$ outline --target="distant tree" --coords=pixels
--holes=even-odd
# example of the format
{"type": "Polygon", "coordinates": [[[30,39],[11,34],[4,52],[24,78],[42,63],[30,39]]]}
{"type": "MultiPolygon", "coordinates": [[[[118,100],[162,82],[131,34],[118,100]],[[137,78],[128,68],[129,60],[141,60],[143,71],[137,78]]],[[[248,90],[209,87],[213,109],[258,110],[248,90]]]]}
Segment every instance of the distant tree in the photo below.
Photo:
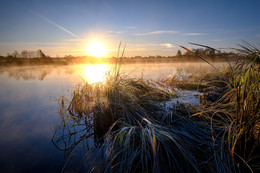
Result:
{"type": "Polygon", "coordinates": [[[215,58],[216,53],[215,55],[215,50],[211,49],[205,49],[204,52],[205,50],[205,55],[206,55],[212,59],[210,60],[213,60],[214,62],[215,58]]]}
{"type": "Polygon", "coordinates": [[[65,55],[64,58],[69,58],[67,59],[75,58],[71,55],[65,55]]]}
{"type": "Polygon", "coordinates": [[[18,58],[19,56],[19,52],[18,51],[14,51],[12,54],[13,58],[18,58]]]}
{"type": "Polygon", "coordinates": [[[41,49],[40,49],[36,51],[36,57],[41,58],[47,58],[47,56],[43,53],[41,49]]]}
{"type": "Polygon", "coordinates": [[[36,58],[37,56],[36,51],[29,51],[29,58],[36,58]]]}
{"type": "Polygon", "coordinates": [[[195,49],[191,50],[193,51],[195,56],[201,56],[205,55],[205,52],[203,48],[197,48],[199,49],[195,49]]]}
{"type": "Polygon", "coordinates": [[[193,54],[193,53],[186,51],[184,54],[184,56],[192,56],[193,54]]]}
{"type": "Polygon", "coordinates": [[[7,53],[6,58],[13,58],[13,55],[9,53],[7,53]]]}
{"type": "Polygon", "coordinates": [[[30,58],[30,52],[26,50],[24,50],[20,53],[20,57],[23,58],[30,58]]]}
{"type": "Polygon", "coordinates": [[[182,56],[182,54],[180,50],[178,50],[176,56],[182,56]]]}

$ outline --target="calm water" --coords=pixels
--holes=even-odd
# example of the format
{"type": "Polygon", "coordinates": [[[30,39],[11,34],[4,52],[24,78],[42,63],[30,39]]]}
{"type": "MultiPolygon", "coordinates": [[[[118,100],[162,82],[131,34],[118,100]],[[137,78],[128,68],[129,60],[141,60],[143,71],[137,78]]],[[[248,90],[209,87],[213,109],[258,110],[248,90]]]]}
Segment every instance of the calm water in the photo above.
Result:
{"type": "MultiPolygon", "coordinates": [[[[104,80],[104,74],[111,69],[114,65],[104,64],[97,64],[95,65],[52,66],[9,67],[9,68],[0,67],[0,159],[0,172],[60,172],[63,168],[66,162],[64,158],[64,153],[55,148],[51,141],[54,132],[53,128],[59,123],[59,116],[55,99],[62,95],[69,97],[68,90],[72,90],[77,83],[84,81],[91,83],[104,80]]],[[[153,63],[145,64],[130,64],[122,66],[122,72],[133,77],[143,77],[147,79],[151,79],[156,80],[164,76],[176,74],[177,68],[180,68],[195,72],[201,72],[211,70],[210,66],[206,64],[194,63],[161,63],[157,64],[153,63]]],[[[85,171],[87,169],[87,164],[83,162],[84,158],[84,153],[79,146],[75,151],[75,157],[69,162],[65,168],[65,172],[85,171]]]]}

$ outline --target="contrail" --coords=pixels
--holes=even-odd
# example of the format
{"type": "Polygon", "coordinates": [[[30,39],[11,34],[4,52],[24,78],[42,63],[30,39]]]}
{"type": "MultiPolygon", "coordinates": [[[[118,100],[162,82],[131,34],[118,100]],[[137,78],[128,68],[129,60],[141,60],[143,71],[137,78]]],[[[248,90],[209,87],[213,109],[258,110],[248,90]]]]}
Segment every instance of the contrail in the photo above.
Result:
{"type": "Polygon", "coordinates": [[[57,24],[51,20],[46,17],[35,12],[31,10],[29,10],[47,22],[55,26],[65,32],[78,39],[82,39],[80,37],[70,31],[63,27],[57,24]]]}
{"type": "Polygon", "coordinates": [[[74,37],[78,39],[80,39],[80,37],[79,37],[75,34],[63,27],[55,23],[49,19],[41,15],[37,15],[49,23],[52,24],[58,28],[69,34],[74,37]]]}

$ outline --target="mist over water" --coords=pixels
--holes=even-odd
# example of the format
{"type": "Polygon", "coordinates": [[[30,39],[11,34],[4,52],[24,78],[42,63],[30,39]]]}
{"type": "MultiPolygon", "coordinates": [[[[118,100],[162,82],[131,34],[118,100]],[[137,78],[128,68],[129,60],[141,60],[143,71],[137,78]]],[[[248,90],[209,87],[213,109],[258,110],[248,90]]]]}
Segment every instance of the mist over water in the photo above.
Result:
{"type": "MultiPolygon", "coordinates": [[[[64,153],[56,149],[51,140],[53,134],[53,130],[59,121],[59,115],[57,109],[57,104],[56,99],[63,95],[70,98],[70,94],[68,90],[72,91],[76,84],[86,81],[86,82],[93,83],[105,80],[105,75],[115,66],[111,64],[88,64],[84,65],[58,66],[35,66],[13,67],[0,67],[0,137],[0,172],[60,172],[65,164],[64,153]]],[[[148,79],[157,80],[165,76],[173,76],[180,68],[186,73],[204,73],[202,72],[213,70],[208,64],[204,63],[139,63],[137,64],[123,64],[121,67],[121,73],[137,78],[141,77],[148,79]]],[[[80,160],[84,159],[84,153],[78,154],[82,151],[79,147],[75,152],[78,152],[74,160],[67,165],[66,170],[71,170],[84,169],[84,166],[79,168],[80,160]]],[[[216,63],[215,66],[222,66],[224,63],[216,63]]]]}
{"type": "MultiPolygon", "coordinates": [[[[58,80],[57,83],[61,82],[62,79],[66,78],[66,84],[70,83],[81,82],[86,81],[90,83],[99,82],[98,80],[92,81],[91,82],[91,78],[105,76],[107,72],[112,70],[116,66],[113,64],[103,63],[105,64],[91,64],[73,65],[57,66],[58,65],[29,66],[0,67],[1,80],[9,78],[12,79],[29,81],[27,80],[49,81],[54,79],[58,80]]],[[[137,78],[142,77],[148,79],[156,80],[167,75],[173,76],[172,75],[176,74],[177,70],[182,70],[187,73],[203,73],[206,71],[215,71],[210,65],[206,63],[196,62],[186,63],[188,62],[172,62],[168,63],[162,62],[164,63],[138,63],[122,64],[120,70],[121,74],[128,75],[128,76],[137,78]]],[[[227,63],[221,62],[217,62],[212,64],[217,67],[227,66],[227,63]]]]}

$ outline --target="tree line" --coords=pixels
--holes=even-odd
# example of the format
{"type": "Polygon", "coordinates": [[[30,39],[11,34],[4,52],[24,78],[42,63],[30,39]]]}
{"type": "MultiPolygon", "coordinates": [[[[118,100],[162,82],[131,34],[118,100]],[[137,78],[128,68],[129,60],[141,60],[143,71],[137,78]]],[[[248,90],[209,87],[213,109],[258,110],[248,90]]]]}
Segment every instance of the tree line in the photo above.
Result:
{"type": "Polygon", "coordinates": [[[16,51],[15,51],[12,53],[7,53],[6,59],[7,58],[51,58],[44,53],[43,52],[41,49],[39,49],[35,51],[24,50],[20,52],[16,51]]]}
{"type": "MultiPolygon", "coordinates": [[[[217,52],[211,49],[199,48],[197,49],[192,49],[192,51],[193,53],[187,51],[183,53],[182,53],[179,49],[175,55],[167,56],[155,55],[157,56],[138,56],[128,57],[124,57],[122,58],[137,59],[153,59],[172,58],[179,58],[194,57],[199,56],[206,57],[214,59],[217,57],[218,58],[232,56],[237,55],[237,54],[230,52],[225,52],[217,51],[217,52]]],[[[15,51],[12,53],[7,53],[6,58],[49,58],[51,57],[47,55],[40,49],[39,49],[35,51],[24,50],[20,52],[16,51],[15,51]]],[[[93,58],[90,56],[79,56],[66,55],[62,58],[68,59],[83,58],[93,58]]]]}

